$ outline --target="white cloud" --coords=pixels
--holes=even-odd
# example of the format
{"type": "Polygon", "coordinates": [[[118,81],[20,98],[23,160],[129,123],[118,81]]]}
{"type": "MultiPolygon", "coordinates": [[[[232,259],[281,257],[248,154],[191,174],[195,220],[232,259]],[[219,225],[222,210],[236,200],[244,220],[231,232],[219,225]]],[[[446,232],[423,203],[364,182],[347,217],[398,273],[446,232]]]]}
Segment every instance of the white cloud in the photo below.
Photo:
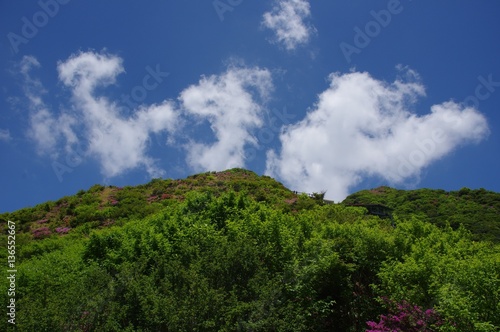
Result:
{"type": "Polygon", "coordinates": [[[100,94],[106,86],[115,83],[118,75],[124,71],[120,57],[103,53],[86,52],[73,55],[68,60],[58,62],[59,80],[71,91],[71,100],[66,110],[56,113],[46,106],[42,97],[45,92],[41,83],[30,78],[28,74],[31,68],[39,65],[35,58],[29,58],[24,62],[26,87],[25,91],[31,104],[30,136],[37,144],[40,152],[57,158],[62,156],[58,151],[63,143],[67,154],[77,152],[78,157],[93,157],[98,160],[104,177],[112,177],[142,166],[153,177],[161,176],[163,172],[148,154],[150,135],[165,132],[170,134],[169,141],[186,139],[179,134],[185,119],[208,121],[216,139],[216,143],[210,144],[205,141],[196,141],[188,137],[184,147],[187,151],[186,163],[195,170],[218,170],[245,165],[245,146],[256,143],[251,131],[262,125],[263,106],[273,88],[270,71],[263,69],[231,66],[226,72],[218,76],[203,77],[198,83],[185,89],[179,96],[179,106],[173,101],[165,101],[159,104],[138,106],[129,117],[121,113],[119,104],[100,94]]]}
{"type": "Polygon", "coordinates": [[[24,56],[19,65],[19,71],[23,78],[24,83],[23,87],[27,100],[29,112],[28,116],[30,125],[27,135],[36,143],[38,154],[48,154],[55,158],[58,156],[57,144],[61,139],[65,138],[67,143],[66,149],[75,142],[76,138],[71,127],[75,122],[73,118],[64,114],[59,116],[53,115],[43,100],[43,96],[47,93],[41,82],[37,79],[32,78],[31,71],[41,66],[37,59],[32,56],[24,56]]]}
{"type": "Polygon", "coordinates": [[[0,129],[0,141],[9,142],[12,138],[8,129],[0,129]]]}
{"type": "Polygon", "coordinates": [[[280,136],[282,147],[282,152],[268,151],[267,173],[280,178],[294,189],[309,192],[327,190],[327,197],[336,200],[341,200],[346,197],[351,187],[357,184],[366,176],[378,176],[393,183],[401,183],[406,180],[418,178],[422,170],[433,162],[445,156],[462,144],[480,141],[488,135],[489,131],[486,119],[476,110],[450,101],[431,107],[431,113],[421,116],[411,112],[417,98],[425,95],[424,88],[413,71],[406,71],[410,78],[405,80],[399,79],[390,84],[376,80],[367,73],[332,74],[330,87],[319,95],[319,101],[300,123],[286,127],[280,136]]]}
{"type": "Polygon", "coordinates": [[[121,114],[119,105],[102,96],[98,96],[95,91],[95,87],[105,87],[115,82],[117,75],[123,72],[122,61],[117,56],[88,52],[74,55],[67,60],[58,64],[59,77],[62,82],[72,90],[73,98],[73,105],[81,114],[85,128],[85,136],[89,143],[87,153],[100,161],[103,174],[109,178],[138,167],[144,167],[152,177],[163,175],[163,171],[157,167],[155,161],[147,155],[149,138],[151,134],[164,131],[172,132],[176,129],[177,117],[174,104],[170,101],[148,106],[141,106],[133,112],[132,116],[126,117],[121,114]]]}
{"type": "Polygon", "coordinates": [[[298,46],[308,42],[311,34],[314,32],[314,27],[307,25],[304,21],[311,16],[309,1],[305,0],[276,0],[275,4],[271,12],[266,12],[263,16],[263,26],[274,31],[276,41],[284,46],[288,50],[293,50],[298,46]]]}
{"type": "Polygon", "coordinates": [[[251,133],[252,130],[261,126],[263,108],[261,104],[268,98],[268,94],[273,88],[270,71],[264,69],[254,68],[231,68],[222,75],[202,78],[198,84],[190,86],[181,93],[180,98],[184,111],[188,114],[208,121],[217,140],[214,144],[192,142],[186,145],[188,152],[187,161],[190,166],[196,170],[221,170],[234,167],[241,167],[245,165],[244,149],[247,144],[257,144],[251,133]]]}
{"type": "Polygon", "coordinates": [[[152,177],[162,176],[163,172],[148,154],[149,135],[162,132],[174,132],[178,123],[174,105],[171,101],[145,106],[140,106],[132,112],[132,116],[126,117],[120,113],[120,106],[104,96],[98,96],[95,90],[98,87],[105,87],[115,82],[117,75],[123,72],[122,61],[118,56],[88,52],[72,55],[68,60],[58,62],[59,79],[70,89],[72,96],[68,110],[61,111],[57,114],[43,102],[44,89],[40,81],[30,78],[29,73],[32,68],[41,66],[34,57],[24,57],[20,67],[25,79],[25,93],[30,103],[30,126],[29,137],[37,143],[39,153],[48,154],[54,159],[60,157],[59,147],[64,144],[66,156],[76,153],[79,157],[96,157],[100,163],[102,175],[112,177],[138,167],[144,167],[152,177]]]}
{"type": "Polygon", "coordinates": [[[84,53],[75,54],[65,61],[59,61],[58,64],[59,79],[67,86],[73,88],[73,92],[76,97],[81,98],[89,97],[94,92],[94,88],[98,86],[104,87],[111,84],[115,83],[117,76],[124,71],[122,64],[122,59],[116,56],[91,52],[82,52],[84,53]]]}
{"type": "MultiPolygon", "coordinates": [[[[25,91],[30,107],[30,137],[36,142],[39,151],[57,157],[62,149],[68,153],[83,148],[81,157],[95,157],[99,162],[104,176],[112,177],[142,166],[153,177],[162,175],[163,171],[149,154],[149,143],[152,134],[166,133],[177,140],[183,123],[189,121],[197,129],[195,120],[209,124],[215,140],[187,138],[188,143],[184,144],[187,165],[197,171],[245,167],[245,149],[251,145],[258,145],[253,133],[263,125],[264,106],[273,88],[271,73],[267,69],[230,66],[226,73],[201,78],[199,82],[187,88],[179,95],[178,104],[168,100],[158,104],[139,106],[128,115],[121,113],[119,104],[102,95],[103,88],[115,82],[118,75],[123,72],[122,60],[116,56],[103,53],[86,52],[74,55],[58,64],[59,79],[71,91],[71,101],[66,109],[54,113],[43,101],[45,90],[40,82],[31,78],[29,72],[40,65],[35,58],[25,57],[19,69],[25,80],[25,91]]],[[[327,190],[327,197],[339,200],[346,196],[350,188],[369,176],[378,176],[396,184],[418,177],[423,169],[465,143],[482,141],[489,132],[486,120],[477,110],[452,102],[445,102],[431,107],[430,113],[420,116],[413,112],[416,100],[426,94],[416,72],[406,70],[406,78],[387,83],[374,79],[367,73],[332,74],[330,87],[319,95],[317,103],[302,121],[285,127],[280,136],[282,148],[279,152],[269,151],[267,155],[267,173],[281,179],[292,188],[302,191],[314,191],[327,190]]],[[[9,139],[10,133],[2,129],[0,139],[9,139]]]]}

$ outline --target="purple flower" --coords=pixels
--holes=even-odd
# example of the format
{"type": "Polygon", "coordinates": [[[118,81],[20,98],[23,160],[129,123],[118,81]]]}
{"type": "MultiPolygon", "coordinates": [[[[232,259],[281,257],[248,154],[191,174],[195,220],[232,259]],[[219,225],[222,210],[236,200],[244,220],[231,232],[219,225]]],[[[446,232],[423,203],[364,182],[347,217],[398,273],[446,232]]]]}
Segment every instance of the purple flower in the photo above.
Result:
{"type": "Polygon", "coordinates": [[[370,321],[366,322],[369,328],[366,332],[406,331],[412,332],[423,331],[432,331],[432,326],[439,326],[444,324],[444,320],[442,320],[438,313],[431,308],[423,311],[421,307],[417,305],[413,305],[405,301],[397,303],[386,298],[382,298],[389,308],[390,313],[386,315],[380,315],[379,322],[370,321]]]}
{"type": "Polygon", "coordinates": [[[146,200],[149,202],[151,202],[157,200],[159,196],[151,196],[146,200]]]}
{"type": "Polygon", "coordinates": [[[72,229],[69,227],[59,227],[54,230],[59,234],[66,234],[72,229]]]}
{"type": "Polygon", "coordinates": [[[35,229],[32,232],[33,237],[36,239],[41,239],[49,236],[52,234],[49,228],[47,227],[43,227],[35,229]]]}

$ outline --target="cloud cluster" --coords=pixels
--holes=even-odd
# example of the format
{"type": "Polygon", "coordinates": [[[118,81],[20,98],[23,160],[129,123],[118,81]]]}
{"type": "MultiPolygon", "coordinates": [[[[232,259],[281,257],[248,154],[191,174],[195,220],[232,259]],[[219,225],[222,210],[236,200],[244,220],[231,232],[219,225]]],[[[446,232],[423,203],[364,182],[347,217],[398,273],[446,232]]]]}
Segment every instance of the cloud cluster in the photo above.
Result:
{"type": "MultiPolygon", "coordinates": [[[[139,106],[128,115],[122,114],[120,104],[102,95],[105,87],[115,82],[118,75],[124,71],[120,57],[103,53],[86,52],[74,55],[58,64],[59,79],[69,90],[71,97],[68,107],[58,112],[53,111],[43,102],[44,88],[40,82],[31,78],[29,72],[40,65],[35,58],[25,57],[19,69],[26,79],[25,92],[30,105],[30,137],[37,143],[39,152],[56,157],[61,149],[68,152],[80,149],[85,157],[93,157],[99,161],[103,176],[112,177],[137,168],[143,168],[153,177],[161,176],[164,172],[150,156],[150,135],[164,133],[184,149],[187,166],[196,171],[221,170],[234,167],[245,167],[245,148],[259,144],[254,134],[263,124],[266,103],[273,89],[272,75],[267,69],[230,66],[225,73],[202,78],[182,91],[176,101],[168,100],[158,104],[139,106]],[[213,139],[189,133],[185,137],[186,129],[195,132],[205,124],[209,125],[213,139]]],[[[395,184],[418,178],[423,169],[465,143],[479,142],[489,134],[487,120],[476,109],[449,101],[433,106],[427,114],[419,115],[413,111],[419,98],[426,95],[417,73],[404,68],[401,77],[390,83],[380,81],[363,72],[330,75],[330,86],[318,96],[318,101],[300,122],[283,127],[280,135],[281,151],[267,151],[266,173],[280,179],[292,188],[308,192],[327,190],[327,197],[337,200],[343,199],[351,188],[367,177],[376,176],[395,184]]],[[[2,137],[10,137],[9,132],[1,131],[2,137]]]]}
{"type": "Polygon", "coordinates": [[[294,50],[300,45],[308,42],[311,35],[315,29],[304,21],[311,16],[310,5],[307,0],[276,0],[272,11],[264,13],[263,18],[262,25],[274,32],[276,42],[283,45],[288,50],[294,50]]]}
{"type": "Polygon", "coordinates": [[[142,167],[153,177],[163,176],[164,172],[149,155],[149,142],[151,134],[166,133],[175,139],[186,120],[195,118],[191,125],[196,128],[196,122],[203,120],[209,123],[216,139],[214,144],[190,140],[183,145],[187,153],[186,161],[191,168],[198,171],[226,169],[232,167],[243,167],[245,163],[244,149],[247,144],[257,144],[251,132],[262,125],[263,106],[273,88],[270,71],[264,69],[232,67],[219,76],[202,77],[200,81],[181,92],[178,102],[167,100],[159,104],[141,105],[132,111],[130,117],[122,114],[120,104],[97,92],[116,81],[117,76],[124,71],[120,57],[103,53],[86,52],[73,55],[68,59],[58,63],[59,80],[70,90],[71,100],[67,109],[59,112],[51,110],[43,101],[44,88],[40,82],[31,78],[30,71],[40,65],[34,57],[25,57],[21,66],[25,81],[25,92],[28,97],[31,111],[29,136],[37,143],[39,153],[48,154],[57,159],[63,144],[65,153],[74,153],[76,149],[80,157],[92,157],[98,160],[104,177],[113,177],[130,170],[142,167]]]}
{"type": "Polygon", "coordinates": [[[425,94],[424,89],[415,73],[408,71],[407,79],[399,79],[390,84],[375,79],[367,73],[356,72],[345,74],[331,74],[330,79],[331,83],[328,89],[320,94],[317,104],[299,123],[286,127],[280,136],[282,147],[281,152],[269,151],[267,158],[267,173],[280,178],[287,184],[293,188],[308,192],[327,190],[327,197],[336,200],[341,200],[346,197],[350,188],[368,176],[378,176],[392,183],[400,183],[410,178],[419,176],[420,172],[434,161],[448,154],[462,144],[470,142],[478,142],[487,136],[489,132],[486,119],[476,110],[450,101],[431,107],[430,113],[420,116],[411,111],[417,99],[425,94]]]}

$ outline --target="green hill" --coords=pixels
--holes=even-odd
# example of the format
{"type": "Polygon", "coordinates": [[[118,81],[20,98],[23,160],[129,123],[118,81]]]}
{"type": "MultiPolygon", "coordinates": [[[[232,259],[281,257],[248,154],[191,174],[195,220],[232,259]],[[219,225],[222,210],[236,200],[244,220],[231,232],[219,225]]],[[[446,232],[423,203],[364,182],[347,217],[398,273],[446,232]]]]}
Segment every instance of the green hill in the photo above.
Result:
{"type": "Polygon", "coordinates": [[[447,192],[443,190],[422,189],[405,191],[386,187],[381,187],[370,190],[365,190],[352,194],[343,201],[344,204],[381,204],[392,208],[394,215],[404,220],[414,215],[418,215],[421,219],[441,227],[450,226],[455,230],[461,225],[472,232],[474,240],[488,240],[500,242],[500,194],[483,189],[475,190],[464,188],[458,191],[447,192]]]}
{"type": "Polygon", "coordinates": [[[133,187],[121,187],[94,185],[88,191],[80,190],[76,195],[64,197],[54,202],[50,201],[31,208],[26,208],[10,213],[0,214],[0,221],[4,222],[8,219],[19,221],[21,228],[17,232],[28,232],[38,227],[32,223],[40,224],[51,229],[59,227],[69,227],[74,228],[80,225],[84,225],[88,228],[109,226],[116,223],[121,224],[125,221],[135,218],[141,218],[154,213],[172,204],[183,201],[188,193],[196,191],[210,194],[217,196],[230,190],[237,192],[244,192],[257,201],[266,201],[277,206],[283,206],[286,199],[292,198],[293,194],[280,183],[266,176],[261,177],[251,171],[240,169],[232,169],[222,172],[210,172],[191,176],[185,179],[173,180],[154,179],[150,183],[133,187]]]}
{"type": "MultiPolygon", "coordinates": [[[[391,331],[498,331],[500,327],[500,247],[491,210],[498,216],[498,194],[464,189],[456,193],[429,190],[401,191],[385,187],[352,195],[341,204],[325,204],[321,195],[298,195],[271,178],[240,169],[199,174],[180,180],[154,180],[145,185],[121,188],[96,185],[73,196],[0,215],[2,258],[14,270],[15,282],[5,267],[1,276],[1,299],[7,314],[7,304],[15,303],[15,327],[19,331],[391,331]],[[381,204],[394,208],[394,220],[368,214],[367,209],[349,204],[381,204]]],[[[14,326],[4,317],[0,329],[14,331],[14,326]]]]}

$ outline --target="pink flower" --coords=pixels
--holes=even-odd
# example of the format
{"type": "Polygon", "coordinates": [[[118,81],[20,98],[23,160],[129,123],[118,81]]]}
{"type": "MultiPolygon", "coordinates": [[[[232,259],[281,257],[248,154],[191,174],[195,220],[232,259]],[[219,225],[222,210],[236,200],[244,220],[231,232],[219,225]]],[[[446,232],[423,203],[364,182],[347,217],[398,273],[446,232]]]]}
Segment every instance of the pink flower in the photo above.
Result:
{"type": "Polygon", "coordinates": [[[43,227],[35,229],[32,232],[33,237],[36,239],[41,239],[49,236],[52,234],[49,228],[47,227],[43,227]]]}
{"type": "Polygon", "coordinates": [[[59,227],[54,230],[59,234],[66,234],[72,229],[69,227],[59,227]]]}

